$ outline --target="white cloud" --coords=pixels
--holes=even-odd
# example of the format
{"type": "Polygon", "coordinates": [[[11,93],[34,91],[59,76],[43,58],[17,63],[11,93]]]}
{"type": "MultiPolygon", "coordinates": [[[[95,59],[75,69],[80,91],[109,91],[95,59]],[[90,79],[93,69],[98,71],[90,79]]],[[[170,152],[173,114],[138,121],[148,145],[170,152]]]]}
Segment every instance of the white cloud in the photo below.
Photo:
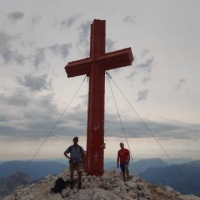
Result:
{"type": "Polygon", "coordinates": [[[15,21],[20,20],[24,18],[24,13],[18,11],[14,11],[16,12],[9,13],[8,17],[13,20],[15,21]]]}
{"type": "Polygon", "coordinates": [[[72,26],[75,22],[81,18],[81,14],[78,14],[74,15],[62,21],[60,24],[62,28],[68,28],[72,26]]]}
{"type": "Polygon", "coordinates": [[[13,54],[11,50],[10,49],[10,44],[9,44],[12,39],[12,37],[11,37],[6,33],[3,31],[1,31],[0,34],[0,54],[3,58],[6,63],[9,63],[11,61],[13,54]]]}
{"type": "Polygon", "coordinates": [[[134,23],[132,24],[136,23],[136,15],[132,16],[128,16],[130,15],[127,16],[122,20],[129,23],[134,23]]]}
{"type": "Polygon", "coordinates": [[[176,89],[179,90],[183,85],[186,81],[186,79],[182,78],[183,79],[179,79],[177,85],[176,84],[176,89]]]}
{"type": "Polygon", "coordinates": [[[138,93],[138,97],[137,101],[140,102],[138,101],[146,100],[149,93],[149,92],[146,88],[146,90],[139,91],[138,93]]]}
{"type": "MultiPolygon", "coordinates": [[[[199,82],[199,53],[198,38],[200,29],[198,25],[198,1],[190,2],[183,0],[181,6],[173,1],[152,3],[147,2],[145,8],[142,1],[126,4],[122,1],[116,1],[114,5],[110,2],[93,2],[87,1],[69,4],[64,1],[44,1],[42,7],[40,1],[24,3],[18,0],[14,3],[9,0],[0,2],[1,11],[0,16],[0,59],[1,69],[0,78],[1,82],[0,89],[0,133],[1,141],[0,148],[5,147],[8,141],[12,139],[13,145],[17,141],[23,140],[24,149],[31,149],[31,144],[36,144],[47,136],[63,112],[67,108],[66,113],[53,131],[51,141],[67,140],[77,134],[84,138],[87,130],[87,106],[88,84],[82,89],[68,109],[67,105],[71,100],[83,77],[77,77],[72,80],[67,78],[64,67],[68,62],[84,58],[90,56],[90,25],[94,19],[106,20],[106,52],[131,47],[135,59],[132,65],[128,67],[109,71],[124,94],[141,116],[155,135],[168,143],[168,147],[172,143],[180,142],[181,149],[172,148],[174,153],[181,152],[188,142],[193,145],[194,150],[188,147],[188,155],[193,155],[198,146],[200,116],[199,103],[200,94],[197,89],[199,82]]],[[[148,153],[149,142],[152,138],[139,120],[133,116],[131,109],[120,99],[119,106],[125,130],[132,145],[140,146],[145,142],[146,153],[148,153]],[[133,141],[140,141],[138,145],[133,141]]],[[[105,126],[105,136],[108,141],[112,136],[116,141],[124,139],[116,112],[116,108],[112,105],[108,85],[106,85],[105,126]]],[[[114,155],[116,151],[110,148],[110,154],[114,155]]],[[[152,152],[160,154],[160,149],[152,152]]],[[[121,96],[116,92],[116,98],[121,96]]],[[[30,151],[26,156],[34,152],[30,151]]]]}
{"type": "Polygon", "coordinates": [[[33,60],[34,64],[35,67],[37,68],[35,69],[39,69],[40,64],[42,64],[45,60],[45,49],[43,48],[39,48],[34,56],[34,62],[33,60]]]}
{"type": "Polygon", "coordinates": [[[47,82],[48,75],[46,74],[44,74],[40,76],[34,76],[30,74],[26,74],[23,79],[21,77],[17,77],[17,79],[18,83],[19,83],[24,86],[29,88],[33,91],[39,91],[45,89],[45,90],[51,88],[52,84],[52,80],[48,81],[47,82]]]}
{"type": "Polygon", "coordinates": [[[91,24],[90,21],[85,21],[87,22],[82,23],[78,29],[79,33],[78,34],[79,38],[77,43],[76,45],[79,51],[81,51],[84,56],[89,57],[89,50],[90,44],[89,46],[90,39],[89,41],[90,28],[91,24]]]}
{"type": "Polygon", "coordinates": [[[142,62],[136,65],[137,68],[143,69],[149,72],[151,72],[153,65],[155,61],[154,62],[154,57],[152,57],[150,58],[145,60],[145,62],[142,62]]]}
{"type": "Polygon", "coordinates": [[[22,90],[18,90],[16,91],[12,94],[7,96],[3,94],[0,94],[0,98],[1,100],[9,105],[22,106],[27,106],[29,103],[28,99],[29,101],[29,99],[25,92],[22,90]]]}

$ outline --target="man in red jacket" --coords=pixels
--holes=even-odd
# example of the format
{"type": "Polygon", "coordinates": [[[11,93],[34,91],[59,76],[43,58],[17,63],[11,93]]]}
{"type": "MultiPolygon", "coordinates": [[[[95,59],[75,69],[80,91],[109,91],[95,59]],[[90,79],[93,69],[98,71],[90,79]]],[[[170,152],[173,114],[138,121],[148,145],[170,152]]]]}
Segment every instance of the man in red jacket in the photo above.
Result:
{"type": "Polygon", "coordinates": [[[130,155],[129,150],[124,148],[124,145],[121,141],[120,145],[121,149],[118,151],[117,162],[117,168],[119,168],[119,166],[120,166],[123,176],[124,183],[126,181],[125,172],[128,180],[129,178],[129,171],[128,167],[130,159],[130,155]]]}

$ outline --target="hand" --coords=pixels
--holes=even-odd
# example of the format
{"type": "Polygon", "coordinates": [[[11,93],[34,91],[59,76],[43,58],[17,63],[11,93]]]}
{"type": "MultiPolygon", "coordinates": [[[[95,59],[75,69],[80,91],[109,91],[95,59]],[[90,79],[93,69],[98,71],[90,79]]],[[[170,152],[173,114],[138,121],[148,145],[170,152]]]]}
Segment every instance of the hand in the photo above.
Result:
{"type": "Polygon", "coordinates": [[[70,156],[66,157],[70,160],[71,160],[71,157],[70,156]]]}

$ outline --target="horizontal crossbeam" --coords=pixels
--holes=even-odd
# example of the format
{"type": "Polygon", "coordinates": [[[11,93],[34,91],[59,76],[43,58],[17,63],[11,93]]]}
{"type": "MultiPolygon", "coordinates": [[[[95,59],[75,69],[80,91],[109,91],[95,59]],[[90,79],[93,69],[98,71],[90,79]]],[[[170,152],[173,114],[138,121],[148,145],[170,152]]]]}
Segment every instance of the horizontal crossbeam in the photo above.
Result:
{"type": "MultiPolygon", "coordinates": [[[[131,50],[131,48],[127,48],[125,49],[116,51],[109,53],[107,53],[104,55],[95,60],[94,61],[94,67],[101,67],[101,69],[105,70],[116,69],[114,68],[124,67],[130,65],[133,61],[133,56],[131,50]]],[[[76,60],[78,61],[69,62],[68,65],[66,65],[65,69],[68,76],[69,77],[73,77],[88,74],[91,72],[91,68],[93,64],[93,62],[91,58],[85,58],[87,59],[76,60]]]]}

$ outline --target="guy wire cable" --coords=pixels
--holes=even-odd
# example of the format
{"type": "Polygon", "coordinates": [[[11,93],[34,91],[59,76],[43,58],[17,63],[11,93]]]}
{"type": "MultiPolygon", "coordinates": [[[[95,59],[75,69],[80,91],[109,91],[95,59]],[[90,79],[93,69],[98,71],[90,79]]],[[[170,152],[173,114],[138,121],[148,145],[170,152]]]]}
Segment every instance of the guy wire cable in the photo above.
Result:
{"type": "Polygon", "coordinates": [[[45,139],[36,152],[32,157],[31,160],[30,160],[22,171],[23,172],[25,171],[27,167],[28,167],[35,157],[42,147],[53,131],[63,116],[74,99],[78,92],[82,86],[87,76],[86,75],[83,81],[76,92],[75,93],[73,97],[66,108],[65,109],[64,111],[59,118],[53,127],[50,132],[45,139]]]}
{"type": "Polygon", "coordinates": [[[196,190],[195,189],[189,182],[186,178],[185,175],[184,175],[173,161],[171,158],[162,146],[158,141],[157,139],[150,130],[146,124],[142,119],[140,116],[133,107],[127,99],[120,89],[114,81],[108,72],[105,73],[110,77],[110,78],[118,89],[127,102],[136,114],[141,121],[148,131],[156,141],[165,153],[172,163],[176,168],[181,175],[192,190],[193,192],[197,194],[196,190]]]}
{"type": "Polygon", "coordinates": [[[137,175],[137,173],[135,165],[132,154],[130,148],[128,140],[125,132],[124,127],[122,122],[121,117],[119,113],[118,107],[116,102],[112,88],[110,82],[109,78],[111,78],[109,74],[106,72],[107,76],[111,91],[115,104],[119,119],[120,119],[120,123],[125,137],[128,148],[131,156],[132,162],[133,160],[133,165],[136,172],[137,175]]]}

